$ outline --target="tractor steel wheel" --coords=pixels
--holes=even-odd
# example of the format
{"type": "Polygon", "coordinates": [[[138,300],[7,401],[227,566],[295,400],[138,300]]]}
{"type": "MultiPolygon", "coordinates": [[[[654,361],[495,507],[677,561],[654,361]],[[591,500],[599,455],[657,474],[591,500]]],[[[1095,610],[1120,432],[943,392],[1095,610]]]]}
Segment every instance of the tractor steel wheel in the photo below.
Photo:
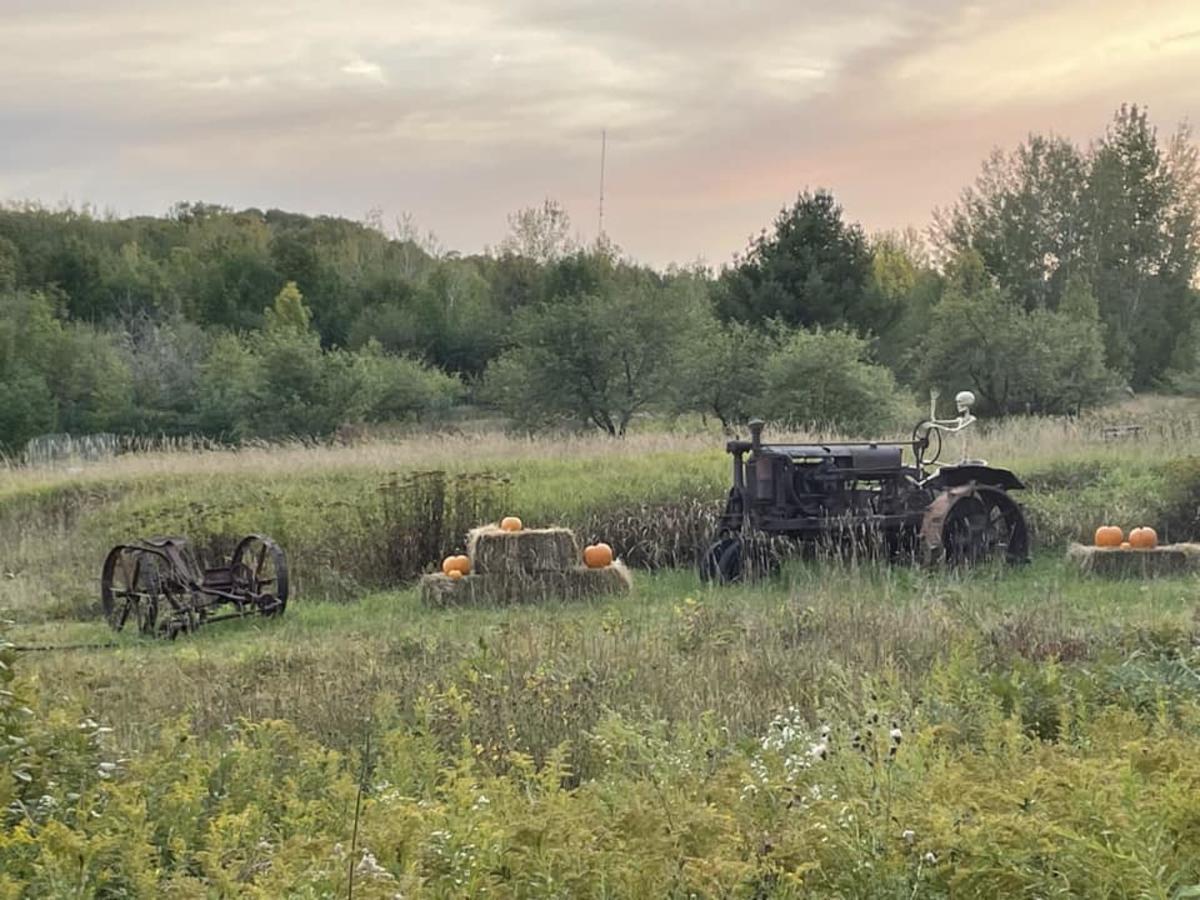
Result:
{"type": "Polygon", "coordinates": [[[939,497],[931,507],[923,529],[926,546],[933,556],[955,565],[975,565],[992,561],[1018,563],[1027,560],[1029,547],[1027,526],[1019,506],[1002,491],[991,489],[967,489],[953,491],[939,497]]]}
{"type": "Polygon", "coordinates": [[[246,592],[249,600],[255,604],[264,615],[282,614],[285,609],[289,594],[289,578],[286,558],[283,551],[271,538],[261,535],[249,535],[238,544],[234,551],[231,564],[235,589],[246,592]]]}
{"type": "Polygon", "coordinates": [[[1017,503],[1003,491],[988,489],[979,491],[979,498],[987,505],[988,515],[987,529],[991,535],[992,547],[996,558],[1001,558],[1010,563],[1023,563],[1028,561],[1030,548],[1028,530],[1022,510],[1017,503]]]}
{"type": "Polygon", "coordinates": [[[700,562],[700,574],[703,581],[725,584],[738,581],[742,576],[743,548],[741,539],[733,536],[726,536],[717,539],[705,552],[700,562]]]}
{"type": "Polygon", "coordinates": [[[986,506],[977,496],[962,497],[951,507],[943,525],[942,538],[945,560],[953,565],[975,565],[990,559],[990,544],[988,530],[988,511],[986,506]]]}

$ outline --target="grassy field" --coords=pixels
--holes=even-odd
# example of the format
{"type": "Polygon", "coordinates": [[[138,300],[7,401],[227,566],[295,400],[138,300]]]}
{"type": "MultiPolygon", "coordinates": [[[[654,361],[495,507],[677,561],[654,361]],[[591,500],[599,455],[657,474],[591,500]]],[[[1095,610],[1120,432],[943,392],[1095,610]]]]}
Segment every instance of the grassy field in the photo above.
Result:
{"type": "Polygon", "coordinates": [[[974,439],[970,451],[1022,474],[1040,551],[1029,567],[958,573],[860,563],[794,562],[770,582],[734,588],[703,587],[684,562],[727,486],[721,438],[709,433],[643,434],[622,442],[445,436],[340,448],[294,447],[139,454],[74,469],[0,471],[0,599],[8,639],[19,645],[109,642],[95,611],[96,578],[105,547],[128,535],[183,531],[215,551],[244,531],[263,530],[282,540],[298,569],[299,595],[282,619],[228,623],[166,645],[122,634],[113,648],[2,654],[0,709],[6,826],[0,833],[0,897],[343,897],[399,897],[975,897],[1200,897],[1200,600],[1194,578],[1111,583],[1081,577],[1062,562],[1062,545],[1108,519],[1190,537],[1198,508],[1192,444],[1200,419],[1192,404],[1131,403],[1084,422],[1010,422],[974,439]],[[484,470],[507,478],[500,502],[532,524],[563,521],[645,563],[628,598],[447,612],[423,608],[394,551],[399,532],[415,523],[397,515],[389,483],[427,468],[449,472],[448,490],[484,470]],[[1145,422],[1144,440],[1105,443],[1096,436],[1101,421],[1145,422]]]}

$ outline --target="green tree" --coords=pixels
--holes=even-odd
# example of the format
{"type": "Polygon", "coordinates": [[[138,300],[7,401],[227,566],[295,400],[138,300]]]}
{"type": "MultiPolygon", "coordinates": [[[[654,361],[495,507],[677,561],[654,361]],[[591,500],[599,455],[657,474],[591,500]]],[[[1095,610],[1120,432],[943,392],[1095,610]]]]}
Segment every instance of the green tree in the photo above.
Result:
{"type": "Polygon", "coordinates": [[[19,452],[30,439],[56,430],[57,422],[56,404],[44,377],[24,364],[16,364],[7,367],[5,372],[0,375],[0,395],[3,399],[0,403],[0,453],[11,454],[19,452]]]}
{"type": "Polygon", "coordinates": [[[691,346],[687,338],[705,302],[702,288],[687,278],[666,283],[647,272],[616,267],[597,293],[573,294],[524,308],[516,314],[511,347],[488,369],[485,395],[523,428],[538,429],[569,423],[598,428],[612,436],[624,436],[634,415],[664,404],[671,395],[684,351],[691,346]]]}
{"type": "Polygon", "coordinates": [[[20,261],[19,258],[19,249],[12,241],[0,235],[0,292],[14,291],[17,285],[20,261]]]}
{"type": "Polygon", "coordinates": [[[272,306],[264,310],[264,326],[267,331],[290,331],[301,333],[308,332],[312,315],[311,311],[305,306],[301,292],[294,281],[288,281],[277,294],[272,306]]]}
{"type": "Polygon", "coordinates": [[[802,193],[792,207],[781,210],[770,233],[764,232],[752,240],[747,253],[722,274],[717,291],[718,310],[723,318],[759,325],[774,319],[792,326],[845,326],[864,331],[879,331],[890,323],[896,311],[886,297],[870,291],[871,255],[861,227],[844,223],[841,208],[829,192],[802,193]]]}
{"type": "Polygon", "coordinates": [[[413,359],[387,354],[378,342],[370,342],[353,356],[353,363],[356,368],[356,380],[362,395],[369,400],[364,416],[369,422],[403,422],[443,414],[463,396],[463,385],[459,379],[413,359]]]}
{"type": "Polygon", "coordinates": [[[499,248],[501,255],[517,256],[544,264],[567,256],[579,250],[578,243],[572,235],[570,217],[558,201],[547,198],[541,206],[525,208],[508,216],[509,232],[502,241],[499,248]]]}
{"type": "Polygon", "coordinates": [[[908,408],[890,371],[872,361],[867,341],[849,332],[835,329],[801,329],[781,334],[779,348],[767,358],[764,368],[764,386],[757,403],[761,417],[775,421],[804,426],[830,427],[853,433],[878,434],[899,424],[908,408]]]}
{"type": "Polygon", "coordinates": [[[1083,153],[1065,138],[1032,135],[1010,154],[996,149],[985,163],[974,184],[965,189],[953,209],[935,211],[934,240],[943,261],[970,250],[978,254],[990,274],[1028,309],[1057,308],[1068,276],[1084,267],[1087,254],[1087,235],[1085,201],[1089,162],[1083,153]]]}
{"type": "Polygon", "coordinates": [[[727,432],[754,416],[764,394],[766,358],[779,346],[779,329],[757,329],[740,322],[721,322],[711,315],[703,315],[689,338],[690,349],[684,352],[675,385],[678,410],[714,416],[727,432]]]}
{"type": "Polygon", "coordinates": [[[886,365],[905,383],[913,382],[911,358],[929,326],[930,311],[941,293],[942,279],[931,266],[925,242],[914,229],[898,232],[888,232],[875,235],[871,242],[871,267],[870,290],[881,298],[883,305],[896,311],[893,320],[876,335],[875,352],[878,361],[886,365]]]}
{"type": "Polygon", "coordinates": [[[953,261],[944,296],[933,309],[930,328],[920,348],[917,371],[922,385],[938,387],[947,395],[967,387],[978,395],[981,412],[1003,415],[1018,413],[1052,414],[1076,412],[1100,401],[1113,386],[1113,377],[1105,367],[1101,327],[1095,312],[1097,305],[1085,282],[1073,279],[1064,290],[1063,308],[1026,310],[1024,304],[986,278],[980,256],[969,252],[953,261]]]}
{"type": "Polygon", "coordinates": [[[217,336],[200,368],[198,388],[197,414],[203,432],[235,441],[259,434],[255,416],[261,404],[260,386],[262,379],[262,362],[247,341],[233,333],[217,336]]]}
{"type": "Polygon", "coordinates": [[[288,327],[264,330],[255,340],[255,349],[260,361],[260,379],[256,392],[258,401],[254,421],[254,433],[260,436],[283,437],[332,432],[341,421],[355,419],[353,412],[329,403],[331,394],[340,394],[340,372],[328,364],[317,334],[309,331],[300,332],[288,327]]]}
{"type": "Polygon", "coordinates": [[[1094,151],[1087,192],[1092,260],[1090,275],[1107,328],[1109,363],[1129,375],[1135,387],[1153,386],[1172,362],[1179,339],[1186,336],[1198,310],[1191,287],[1198,271],[1197,194],[1195,150],[1186,127],[1180,129],[1168,152],[1160,145],[1156,130],[1149,122],[1145,109],[1123,105],[1094,151]]]}
{"type": "Polygon", "coordinates": [[[55,306],[44,293],[0,295],[0,385],[3,389],[5,431],[0,439],[10,452],[20,448],[29,438],[48,431],[66,431],[79,434],[127,428],[132,409],[132,380],[128,366],[115,335],[81,323],[62,323],[55,315],[55,306]]]}
{"type": "Polygon", "coordinates": [[[45,376],[58,408],[60,430],[76,434],[127,430],[133,414],[133,395],[132,374],[117,335],[82,323],[69,323],[64,329],[53,356],[46,367],[45,376]]]}
{"type": "Polygon", "coordinates": [[[1123,373],[1137,387],[1154,387],[1169,368],[1186,367],[1191,351],[1191,324],[1199,311],[1194,287],[1200,255],[1200,168],[1197,164],[1197,149],[1185,125],[1164,146],[1142,107],[1122,106],[1101,138],[1085,152],[1061,138],[1033,135],[1010,155],[997,151],[953,210],[937,213],[934,235],[943,262],[968,250],[977,253],[998,285],[1028,310],[1057,310],[1073,277],[1085,278],[1098,302],[1108,366],[1123,373]]]}

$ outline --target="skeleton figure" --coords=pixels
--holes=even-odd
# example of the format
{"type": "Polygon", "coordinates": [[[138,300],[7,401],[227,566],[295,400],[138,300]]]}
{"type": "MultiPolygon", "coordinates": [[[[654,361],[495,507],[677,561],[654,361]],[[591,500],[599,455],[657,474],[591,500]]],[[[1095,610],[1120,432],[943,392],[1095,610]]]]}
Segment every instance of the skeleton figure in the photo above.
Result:
{"type": "Polygon", "coordinates": [[[951,419],[937,419],[936,414],[936,403],[939,393],[934,389],[931,394],[930,418],[927,423],[928,429],[950,434],[962,434],[961,441],[961,455],[960,464],[968,463],[967,437],[964,430],[976,421],[976,417],[970,411],[976,400],[975,395],[969,391],[961,391],[956,395],[955,400],[958,417],[951,419]]]}

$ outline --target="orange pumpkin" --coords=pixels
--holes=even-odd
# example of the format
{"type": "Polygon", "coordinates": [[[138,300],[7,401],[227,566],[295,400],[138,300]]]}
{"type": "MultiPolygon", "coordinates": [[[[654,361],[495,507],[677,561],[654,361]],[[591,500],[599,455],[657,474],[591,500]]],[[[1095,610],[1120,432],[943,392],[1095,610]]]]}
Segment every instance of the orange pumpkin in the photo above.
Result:
{"type": "Polygon", "coordinates": [[[1131,549],[1132,545],[1129,541],[1123,541],[1120,545],[1120,549],[1126,550],[1131,549]]]}
{"type": "Polygon", "coordinates": [[[1129,536],[1129,541],[1132,547],[1138,549],[1152,549],[1156,547],[1158,542],[1158,537],[1156,531],[1151,527],[1147,526],[1143,526],[1132,530],[1129,536]]]}
{"type": "Polygon", "coordinates": [[[507,516],[502,519],[500,523],[500,528],[505,531],[514,532],[522,531],[523,525],[521,518],[513,516],[507,516]]]}
{"type": "Polygon", "coordinates": [[[1097,547],[1119,547],[1124,540],[1124,535],[1123,531],[1120,527],[1111,525],[1103,525],[1096,529],[1094,542],[1097,547]]]}
{"type": "Polygon", "coordinates": [[[470,573],[470,559],[464,555],[455,555],[446,557],[442,564],[443,573],[451,577],[455,577],[452,573],[457,572],[459,577],[470,573]]]}
{"type": "Polygon", "coordinates": [[[460,580],[464,577],[463,572],[458,569],[451,569],[447,574],[450,579],[455,581],[460,580]]]}
{"type": "Polygon", "coordinates": [[[604,568],[612,564],[614,556],[611,546],[606,543],[597,543],[586,547],[584,551],[584,561],[587,567],[593,569],[604,568]]]}

